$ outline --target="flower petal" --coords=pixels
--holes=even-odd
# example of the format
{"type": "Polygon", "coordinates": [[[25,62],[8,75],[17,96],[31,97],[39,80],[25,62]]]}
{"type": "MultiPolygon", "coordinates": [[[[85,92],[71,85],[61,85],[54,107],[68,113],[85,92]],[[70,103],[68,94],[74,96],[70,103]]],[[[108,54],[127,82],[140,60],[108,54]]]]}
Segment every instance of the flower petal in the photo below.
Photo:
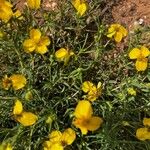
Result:
{"type": "Polygon", "coordinates": [[[50,148],[53,144],[54,143],[50,141],[46,141],[43,143],[44,149],[45,150],[49,150],[50,148]]]}
{"type": "Polygon", "coordinates": [[[145,128],[141,128],[137,129],[136,134],[136,136],[138,139],[143,141],[149,139],[150,141],[150,131],[149,133],[148,128],[144,127],[145,128]]]}
{"type": "Polygon", "coordinates": [[[36,46],[35,42],[31,39],[26,39],[23,43],[23,47],[25,51],[25,52],[29,53],[34,51],[36,46]]]}
{"type": "Polygon", "coordinates": [[[41,0],[27,0],[27,6],[28,4],[29,8],[34,9],[39,9],[40,8],[41,0]]]}
{"type": "Polygon", "coordinates": [[[115,31],[119,29],[121,26],[120,24],[116,23],[115,24],[111,24],[110,28],[111,27],[115,29],[115,31]]]}
{"type": "Polygon", "coordinates": [[[124,37],[127,36],[127,32],[128,33],[126,29],[122,26],[121,25],[119,29],[120,31],[124,37]]]}
{"type": "Polygon", "coordinates": [[[150,118],[144,118],[143,121],[143,125],[145,126],[149,126],[150,128],[150,118]]]}
{"type": "Polygon", "coordinates": [[[82,126],[83,127],[80,127],[81,132],[84,136],[85,135],[88,133],[88,129],[86,127],[82,126]]]}
{"type": "Polygon", "coordinates": [[[75,131],[70,128],[66,129],[62,134],[61,141],[66,144],[69,145],[71,145],[74,141],[76,139],[76,135],[75,131]]]}
{"type": "Polygon", "coordinates": [[[23,108],[22,104],[20,100],[16,100],[13,110],[13,114],[16,115],[20,115],[22,113],[23,109],[23,108]]]}
{"type": "Polygon", "coordinates": [[[49,51],[48,50],[47,46],[43,45],[39,45],[41,46],[37,46],[35,50],[35,52],[42,54],[44,54],[49,51]]]}
{"type": "Polygon", "coordinates": [[[133,48],[129,53],[129,58],[132,59],[136,59],[140,57],[141,53],[140,49],[136,48],[133,48]]]}
{"type": "Polygon", "coordinates": [[[73,0],[72,3],[72,4],[75,8],[77,10],[81,2],[79,1],[81,0],[73,0]]]}
{"type": "Polygon", "coordinates": [[[79,101],[75,109],[75,110],[74,114],[76,118],[79,118],[88,119],[92,116],[93,112],[93,110],[90,102],[86,100],[82,100],[80,101],[79,101]]]}
{"type": "Polygon", "coordinates": [[[40,44],[43,45],[47,46],[50,45],[51,42],[48,36],[42,36],[40,39],[40,44]]]}
{"type": "Polygon", "coordinates": [[[55,56],[57,60],[63,61],[65,57],[66,58],[69,54],[68,50],[64,49],[65,48],[61,48],[55,52],[55,56]]]}
{"type": "Polygon", "coordinates": [[[26,85],[27,82],[25,76],[20,74],[15,74],[10,76],[10,80],[12,81],[12,85],[14,89],[14,90],[18,90],[22,88],[26,85]]]}
{"type": "Polygon", "coordinates": [[[41,37],[41,33],[39,29],[32,29],[30,32],[30,39],[31,39],[35,42],[37,43],[37,41],[38,43],[41,37]]]}
{"type": "Polygon", "coordinates": [[[111,25],[108,29],[108,32],[107,37],[112,38],[113,35],[115,35],[116,31],[114,26],[111,25]]]}
{"type": "Polygon", "coordinates": [[[121,41],[123,36],[121,32],[116,32],[116,35],[115,33],[114,38],[116,42],[120,42],[121,41]]]}
{"type": "Polygon", "coordinates": [[[10,2],[6,1],[4,1],[4,4],[9,7],[13,7],[13,6],[10,2]]]}
{"type": "Polygon", "coordinates": [[[148,59],[146,58],[142,58],[144,59],[138,59],[140,60],[137,59],[135,66],[136,66],[136,70],[139,71],[145,71],[147,68],[148,63],[148,59]]]}
{"type": "Polygon", "coordinates": [[[9,143],[4,143],[3,145],[3,142],[0,146],[0,150],[13,150],[13,148],[11,144],[9,143]]]}
{"type": "Polygon", "coordinates": [[[150,53],[149,49],[143,46],[141,46],[141,53],[143,57],[146,57],[150,55],[150,53]]]}
{"type": "Polygon", "coordinates": [[[79,5],[77,9],[77,14],[80,14],[78,15],[83,16],[85,13],[87,9],[87,4],[85,3],[83,3],[79,5]]]}
{"type": "Polygon", "coordinates": [[[30,126],[34,124],[35,124],[36,120],[37,122],[38,117],[34,114],[30,112],[23,112],[22,111],[21,116],[16,116],[16,120],[22,124],[24,126],[30,126]]]}
{"type": "Polygon", "coordinates": [[[2,19],[2,21],[6,22],[10,21],[9,20],[13,15],[13,13],[11,7],[10,7],[5,4],[1,4],[2,6],[1,5],[0,15],[0,19],[2,19]]]}
{"type": "Polygon", "coordinates": [[[86,120],[82,119],[75,118],[73,121],[73,123],[72,123],[75,127],[80,129],[82,133],[83,134],[87,134],[88,132],[88,130],[86,126],[86,120]]]}
{"type": "Polygon", "coordinates": [[[87,99],[92,102],[94,101],[99,97],[100,93],[98,93],[99,91],[95,88],[97,87],[93,88],[91,88],[93,89],[89,91],[87,95],[87,99]]]}
{"type": "Polygon", "coordinates": [[[85,13],[88,7],[87,3],[85,2],[81,2],[81,0],[73,0],[72,3],[72,4],[75,8],[77,10],[77,14],[81,16],[83,16],[85,13]]]}
{"type": "Polygon", "coordinates": [[[114,31],[108,34],[107,35],[108,38],[112,38],[115,34],[117,32],[114,31]]]}
{"type": "Polygon", "coordinates": [[[82,85],[82,90],[86,93],[90,91],[94,85],[93,83],[89,81],[85,81],[82,85]]]}
{"type": "Polygon", "coordinates": [[[49,147],[51,148],[47,150],[64,150],[64,148],[62,144],[58,142],[59,143],[55,142],[57,143],[53,143],[51,147],[49,147]]]}
{"type": "Polygon", "coordinates": [[[87,129],[90,131],[94,131],[98,129],[101,125],[103,123],[103,119],[99,117],[94,117],[96,116],[92,117],[91,117],[88,124],[87,125],[87,129]]]}
{"type": "Polygon", "coordinates": [[[49,137],[51,142],[59,142],[61,140],[62,134],[59,130],[56,130],[52,131],[49,135],[49,137]]]}

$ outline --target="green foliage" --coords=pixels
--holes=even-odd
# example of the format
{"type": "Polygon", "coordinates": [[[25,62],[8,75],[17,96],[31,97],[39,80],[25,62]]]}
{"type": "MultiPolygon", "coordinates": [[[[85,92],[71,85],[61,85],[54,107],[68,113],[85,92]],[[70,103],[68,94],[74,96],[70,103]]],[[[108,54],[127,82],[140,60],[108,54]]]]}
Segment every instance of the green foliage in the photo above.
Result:
{"type": "Polygon", "coordinates": [[[134,41],[131,39],[122,53],[116,47],[115,42],[109,40],[106,36],[107,30],[106,26],[108,11],[105,15],[100,15],[104,7],[108,2],[101,0],[90,1],[90,8],[84,17],[78,17],[73,7],[69,1],[59,5],[59,11],[49,11],[42,10],[38,11],[24,10],[23,15],[24,19],[20,20],[16,18],[12,18],[8,23],[0,23],[1,29],[5,34],[0,41],[0,69],[0,78],[2,79],[5,74],[10,75],[16,73],[20,73],[25,75],[27,79],[27,84],[24,89],[17,91],[11,89],[7,91],[1,87],[0,94],[0,142],[6,141],[11,143],[15,150],[41,150],[43,142],[47,139],[48,134],[54,129],[58,129],[62,131],[66,128],[71,127],[76,131],[77,135],[76,141],[70,146],[65,149],[74,150],[132,150],[136,149],[141,150],[150,150],[150,143],[146,141],[140,141],[135,137],[136,129],[142,126],[142,118],[150,116],[150,86],[146,83],[150,83],[150,76],[149,69],[142,73],[137,73],[132,62],[128,60],[128,51],[140,43],[140,38],[139,34],[133,35],[134,41]],[[87,80],[92,81],[96,84],[101,81],[103,86],[102,95],[94,102],[93,107],[95,114],[103,118],[104,122],[101,128],[96,131],[85,136],[81,135],[81,132],[72,125],[73,113],[78,101],[82,99],[83,94],[81,88],[82,83],[87,80]],[[33,53],[29,54],[24,52],[22,44],[24,40],[28,37],[29,32],[32,27],[38,28],[51,39],[51,44],[48,48],[49,52],[43,55],[33,53]],[[22,100],[24,105],[25,109],[35,113],[39,118],[35,125],[28,127],[24,127],[14,120],[12,113],[14,102],[17,98],[22,100]],[[67,66],[64,66],[62,62],[58,62],[55,58],[55,51],[62,47],[67,48],[74,51],[75,55],[69,61],[67,66]],[[128,87],[133,87],[137,92],[136,96],[129,95],[127,91],[128,87]],[[26,100],[25,95],[29,90],[32,94],[31,100],[26,100]],[[48,125],[46,121],[49,116],[52,117],[52,122],[48,125]]]}

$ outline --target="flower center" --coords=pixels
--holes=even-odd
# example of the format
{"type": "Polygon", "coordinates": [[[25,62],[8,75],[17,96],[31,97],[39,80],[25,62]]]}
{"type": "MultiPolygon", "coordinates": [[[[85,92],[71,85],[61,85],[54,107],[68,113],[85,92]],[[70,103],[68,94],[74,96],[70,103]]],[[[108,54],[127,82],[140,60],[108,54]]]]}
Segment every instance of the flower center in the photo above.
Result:
{"type": "Polygon", "coordinates": [[[90,120],[89,119],[85,119],[86,120],[83,120],[82,124],[84,125],[82,126],[87,126],[89,124],[90,120]]]}
{"type": "Polygon", "coordinates": [[[68,146],[67,145],[66,141],[61,141],[61,145],[64,147],[68,146]]]}
{"type": "Polygon", "coordinates": [[[146,58],[142,55],[141,55],[137,58],[140,62],[141,61],[145,62],[146,60],[146,58]]]}

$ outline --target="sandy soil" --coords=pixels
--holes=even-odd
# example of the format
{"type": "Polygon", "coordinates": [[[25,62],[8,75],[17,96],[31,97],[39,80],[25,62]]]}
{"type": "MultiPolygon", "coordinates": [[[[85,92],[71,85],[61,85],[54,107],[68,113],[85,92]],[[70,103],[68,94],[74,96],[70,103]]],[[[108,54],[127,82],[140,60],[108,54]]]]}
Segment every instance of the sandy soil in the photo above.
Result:
{"type": "Polygon", "coordinates": [[[144,25],[150,25],[150,0],[122,0],[118,5],[114,6],[112,12],[113,17],[116,23],[117,22],[123,24],[125,24],[129,29],[133,28],[134,25],[138,23],[144,25]]]}

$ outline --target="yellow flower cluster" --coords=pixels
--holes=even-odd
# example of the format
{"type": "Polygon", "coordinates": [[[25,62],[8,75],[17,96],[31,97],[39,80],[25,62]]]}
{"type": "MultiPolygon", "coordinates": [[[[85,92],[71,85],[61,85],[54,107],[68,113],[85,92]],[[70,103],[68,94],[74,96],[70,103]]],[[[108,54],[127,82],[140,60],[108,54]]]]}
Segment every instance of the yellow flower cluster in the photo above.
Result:
{"type": "Polygon", "coordinates": [[[67,145],[71,145],[74,141],[76,138],[76,134],[74,130],[70,128],[66,129],[62,134],[59,130],[52,131],[49,135],[49,140],[44,142],[43,147],[44,145],[44,150],[63,150],[67,145]]]}
{"type": "MultiPolygon", "coordinates": [[[[91,101],[92,102],[96,100],[101,94],[102,90],[102,86],[101,81],[96,85],[89,81],[85,81],[82,85],[82,91],[87,94],[84,96],[84,100],[80,100],[77,105],[74,111],[74,117],[72,123],[75,127],[80,129],[82,134],[85,135],[90,131],[95,131],[100,128],[103,122],[102,118],[94,115],[91,101]]],[[[43,143],[44,150],[63,150],[67,145],[71,145],[76,139],[76,135],[75,131],[71,128],[66,128],[63,133],[58,130],[55,130],[50,133],[48,137],[48,140],[43,143]]],[[[23,48],[26,53],[30,53],[35,52],[43,55],[48,52],[48,47],[51,43],[51,39],[47,36],[43,36],[40,30],[34,28],[29,31],[29,37],[23,41],[23,48]]],[[[38,118],[36,114],[24,110],[23,105],[21,101],[17,99],[13,107],[13,116],[15,120],[24,126],[32,126],[37,122],[38,118]]],[[[144,46],[133,48],[129,53],[129,59],[136,59],[135,67],[137,71],[146,71],[148,64],[148,57],[150,53],[149,49],[144,46]]],[[[15,90],[19,90],[25,87],[27,80],[24,75],[20,74],[14,74],[9,77],[6,74],[2,80],[2,85],[5,90],[9,90],[11,87],[15,90]]],[[[5,0],[0,0],[0,19],[5,22],[8,22],[12,16],[19,17],[17,18],[24,19],[18,9],[14,14],[13,12],[11,3],[5,0]]],[[[118,24],[113,24],[108,28],[107,38],[113,38],[117,42],[121,42],[122,39],[127,36],[128,32],[122,25],[118,24]]],[[[61,48],[55,52],[55,57],[58,62],[64,62],[64,65],[67,65],[71,57],[71,56],[75,55],[73,51],[67,48],[61,48]]],[[[137,129],[136,133],[136,137],[140,140],[145,140],[150,139],[150,130],[149,132],[150,124],[150,118],[143,118],[143,124],[145,127],[137,129]]],[[[73,0],[72,3],[77,12],[77,15],[82,16],[84,15],[88,8],[88,3],[84,0],[73,0]]],[[[41,4],[41,0],[27,0],[27,4],[30,9],[39,9],[41,4]]],[[[127,91],[130,95],[136,96],[136,91],[132,88],[128,88],[127,91]]],[[[32,94],[30,91],[26,94],[25,99],[29,100],[32,98],[32,94]]],[[[5,146],[5,150],[12,150],[12,146],[9,144],[5,146]]],[[[51,122],[51,117],[47,122],[47,123],[51,122]]]]}
{"type": "MultiPolygon", "coordinates": [[[[30,112],[27,112],[23,110],[23,108],[22,104],[20,100],[16,100],[13,110],[14,119],[21,123],[22,125],[26,126],[30,126],[34,124],[37,120],[38,119],[36,115],[30,112]]],[[[7,74],[2,80],[2,85],[5,90],[7,90],[12,86],[14,90],[18,90],[23,88],[26,84],[27,82],[25,76],[21,74],[14,74],[9,77],[7,77],[7,74]]]]}
{"type": "MultiPolygon", "coordinates": [[[[138,48],[132,48],[134,49],[130,50],[129,54],[129,58],[132,59],[136,59],[136,61],[135,66],[137,71],[145,71],[147,69],[148,63],[148,58],[147,58],[150,54],[150,53],[149,49],[144,46],[142,46],[138,48]]],[[[108,29],[107,37],[110,38],[115,38],[113,39],[117,42],[120,42],[124,36],[125,37],[126,37],[128,32],[127,31],[124,27],[119,24],[112,24],[108,29]]]]}
{"type": "Polygon", "coordinates": [[[144,118],[143,120],[143,124],[145,127],[137,129],[136,133],[136,137],[140,140],[144,141],[145,140],[150,140],[150,129],[149,131],[150,125],[150,118],[144,118]]]}
{"type": "MultiPolygon", "coordinates": [[[[0,19],[1,19],[5,22],[9,21],[9,20],[13,15],[13,14],[12,7],[13,7],[11,3],[5,0],[0,0],[0,19]]],[[[77,10],[77,14],[81,16],[84,15],[88,7],[88,6],[85,0],[73,0],[72,3],[76,10],[77,10]]],[[[32,9],[36,9],[35,10],[39,9],[41,4],[41,0],[27,0],[27,6],[32,9]]],[[[19,14],[20,16],[20,12],[16,12],[14,15],[18,15],[19,14]]]]}
{"type": "MultiPolygon", "coordinates": [[[[75,127],[80,129],[82,134],[85,135],[89,132],[87,131],[94,131],[101,127],[102,122],[103,124],[103,119],[97,116],[95,116],[93,115],[93,111],[91,103],[87,100],[80,100],[77,105],[73,114],[74,114],[73,122],[72,123],[75,127]]],[[[71,145],[76,138],[76,136],[75,131],[70,128],[67,128],[62,134],[60,131],[56,130],[52,131],[49,135],[49,140],[44,142],[43,147],[44,145],[44,150],[63,150],[67,145],[71,145]]],[[[86,86],[86,84],[90,84],[91,87],[90,88],[96,89],[91,86],[94,86],[94,84],[89,81],[87,81],[83,83],[83,88],[85,89],[89,88],[89,86],[86,86]]],[[[94,95],[94,101],[96,97],[97,99],[97,95],[94,95]]],[[[86,90],[87,92],[90,90],[86,90]]],[[[101,85],[97,86],[100,87],[100,86],[101,85]]]]}
{"type": "MultiPolygon", "coordinates": [[[[94,131],[98,129],[101,125],[103,123],[103,119],[97,116],[95,116],[93,115],[93,111],[91,103],[87,100],[80,100],[77,105],[73,114],[74,114],[74,117],[72,123],[75,127],[80,129],[82,134],[84,135],[88,133],[88,131],[94,131]]],[[[49,140],[44,142],[43,146],[44,148],[44,150],[63,150],[67,145],[71,145],[76,138],[76,134],[75,131],[70,128],[67,128],[62,134],[60,131],[56,130],[52,131],[49,135],[49,140]]],[[[86,92],[90,91],[86,88],[94,89],[95,90],[95,88],[98,90],[95,86],[94,84],[89,81],[87,81],[82,84],[83,88],[86,92]],[[88,86],[85,84],[89,84],[88,86]]],[[[97,99],[97,95],[98,94],[94,95],[94,101],[96,97],[97,99]]],[[[102,87],[99,85],[98,85],[98,88],[102,87]]],[[[95,92],[97,91],[93,91],[95,92]]]]}

